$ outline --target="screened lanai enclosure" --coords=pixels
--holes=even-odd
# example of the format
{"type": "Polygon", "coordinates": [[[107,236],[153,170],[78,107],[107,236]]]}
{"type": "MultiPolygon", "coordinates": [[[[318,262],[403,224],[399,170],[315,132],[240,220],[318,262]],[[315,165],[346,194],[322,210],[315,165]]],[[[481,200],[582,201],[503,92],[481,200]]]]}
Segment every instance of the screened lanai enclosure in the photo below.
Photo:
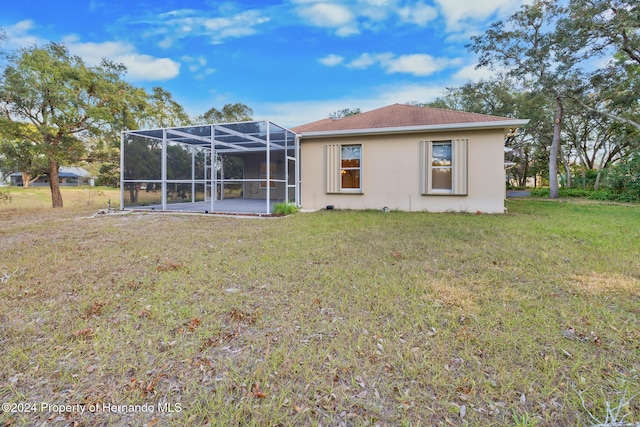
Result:
{"type": "Polygon", "coordinates": [[[300,186],[299,139],[294,132],[268,121],[253,121],[236,123],[201,125],[145,130],[123,131],[121,141],[121,209],[130,209],[224,213],[267,214],[272,212],[274,203],[285,202],[294,203],[299,206],[300,186]]]}

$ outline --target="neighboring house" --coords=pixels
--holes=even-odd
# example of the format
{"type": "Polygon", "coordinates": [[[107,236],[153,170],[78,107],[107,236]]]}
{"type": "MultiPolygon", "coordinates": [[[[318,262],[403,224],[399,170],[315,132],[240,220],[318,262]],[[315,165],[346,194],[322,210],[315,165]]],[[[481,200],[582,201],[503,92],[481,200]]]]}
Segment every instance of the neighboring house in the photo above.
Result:
{"type": "Polygon", "coordinates": [[[524,120],[408,105],[395,104],[383,108],[334,120],[330,118],[295,127],[293,131],[299,135],[301,150],[301,207],[311,209],[331,207],[338,209],[385,209],[411,211],[455,211],[503,213],[505,197],[504,137],[507,132],[529,122],[524,120]]]}
{"type": "MultiPolygon", "coordinates": [[[[67,186],[94,185],[94,179],[88,171],[79,167],[65,167],[61,166],[59,169],[59,184],[62,186],[67,186]]],[[[11,185],[16,186],[23,186],[22,178],[22,174],[18,172],[10,175],[11,185]]],[[[49,186],[49,182],[48,175],[42,175],[35,181],[31,183],[31,186],[49,186]]]]}

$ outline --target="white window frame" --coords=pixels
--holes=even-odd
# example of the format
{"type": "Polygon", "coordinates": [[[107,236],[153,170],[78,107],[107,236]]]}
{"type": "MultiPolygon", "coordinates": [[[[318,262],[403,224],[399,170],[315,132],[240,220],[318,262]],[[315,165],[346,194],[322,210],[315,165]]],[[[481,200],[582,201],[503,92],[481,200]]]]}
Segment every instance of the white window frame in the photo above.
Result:
{"type": "Polygon", "coordinates": [[[362,143],[351,143],[347,144],[329,144],[325,146],[326,188],[326,193],[331,194],[362,194],[363,192],[364,148],[362,143]],[[360,164],[358,168],[342,167],[342,147],[360,146],[360,164]],[[359,188],[342,188],[342,170],[359,170],[359,188]]]}
{"type": "Polygon", "coordinates": [[[430,154],[431,152],[430,161],[431,169],[429,179],[431,194],[452,194],[453,192],[453,142],[450,140],[446,141],[432,141],[431,146],[430,154]],[[444,146],[449,145],[451,152],[451,164],[447,166],[437,166],[433,165],[433,154],[435,146],[444,146]],[[433,188],[434,177],[434,170],[449,170],[451,174],[451,186],[448,188],[433,188]]]}
{"type": "Polygon", "coordinates": [[[468,195],[468,139],[453,139],[451,140],[438,140],[436,141],[424,140],[420,142],[421,183],[421,195],[445,195],[464,196],[468,195]],[[434,189],[432,186],[432,173],[433,169],[432,160],[433,144],[435,144],[451,142],[452,160],[451,168],[452,172],[452,186],[451,190],[445,189],[434,189]]]}
{"type": "Polygon", "coordinates": [[[340,167],[340,175],[341,173],[340,182],[340,188],[341,192],[353,192],[360,193],[362,190],[362,144],[342,144],[340,151],[341,158],[340,167]],[[359,167],[344,167],[342,164],[343,157],[342,156],[344,149],[350,147],[359,147],[359,167]],[[342,177],[343,171],[358,171],[358,187],[342,187],[342,177]]]}

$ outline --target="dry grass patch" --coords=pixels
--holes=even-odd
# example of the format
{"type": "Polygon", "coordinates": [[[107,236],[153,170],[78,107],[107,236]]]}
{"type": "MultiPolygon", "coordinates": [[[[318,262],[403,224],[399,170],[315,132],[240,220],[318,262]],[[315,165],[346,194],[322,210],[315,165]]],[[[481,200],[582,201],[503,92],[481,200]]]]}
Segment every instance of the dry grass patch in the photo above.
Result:
{"type": "Polygon", "coordinates": [[[477,294],[471,289],[464,286],[465,284],[452,285],[450,279],[437,279],[429,282],[425,285],[429,290],[427,299],[438,305],[442,305],[448,309],[456,309],[465,312],[473,312],[477,311],[476,302],[477,294]]]}
{"type": "Polygon", "coordinates": [[[605,294],[618,293],[622,292],[628,295],[636,296],[640,295],[640,280],[627,276],[619,274],[611,274],[592,272],[591,274],[581,275],[577,275],[570,278],[569,283],[579,290],[595,294],[605,294]]]}

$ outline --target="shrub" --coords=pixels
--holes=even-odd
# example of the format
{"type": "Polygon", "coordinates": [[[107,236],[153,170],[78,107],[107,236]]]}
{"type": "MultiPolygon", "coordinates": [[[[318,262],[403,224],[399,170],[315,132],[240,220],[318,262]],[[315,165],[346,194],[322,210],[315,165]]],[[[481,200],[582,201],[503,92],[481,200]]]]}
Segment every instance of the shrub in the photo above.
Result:
{"type": "Polygon", "coordinates": [[[550,192],[549,188],[535,188],[531,190],[530,196],[533,197],[538,197],[542,198],[546,197],[548,198],[550,194],[550,192]]]}
{"type": "Polygon", "coordinates": [[[604,177],[604,186],[612,192],[617,194],[625,199],[631,200],[640,201],[640,152],[629,158],[629,160],[623,161],[611,166],[604,177]]]}
{"type": "Polygon", "coordinates": [[[282,203],[278,203],[274,204],[274,213],[278,215],[287,215],[296,213],[298,211],[298,207],[293,203],[289,203],[283,202],[282,203]]]}
{"type": "MultiPolygon", "coordinates": [[[[596,191],[592,190],[587,190],[575,188],[559,188],[559,197],[564,198],[587,198],[591,200],[626,202],[636,202],[640,201],[640,198],[639,198],[628,192],[618,193],[608,190],[600,190],[596,191]]],[[[537,188],[531,190],[531,197],[548,198],[550,194],[549,188],[537,188]]]]}

